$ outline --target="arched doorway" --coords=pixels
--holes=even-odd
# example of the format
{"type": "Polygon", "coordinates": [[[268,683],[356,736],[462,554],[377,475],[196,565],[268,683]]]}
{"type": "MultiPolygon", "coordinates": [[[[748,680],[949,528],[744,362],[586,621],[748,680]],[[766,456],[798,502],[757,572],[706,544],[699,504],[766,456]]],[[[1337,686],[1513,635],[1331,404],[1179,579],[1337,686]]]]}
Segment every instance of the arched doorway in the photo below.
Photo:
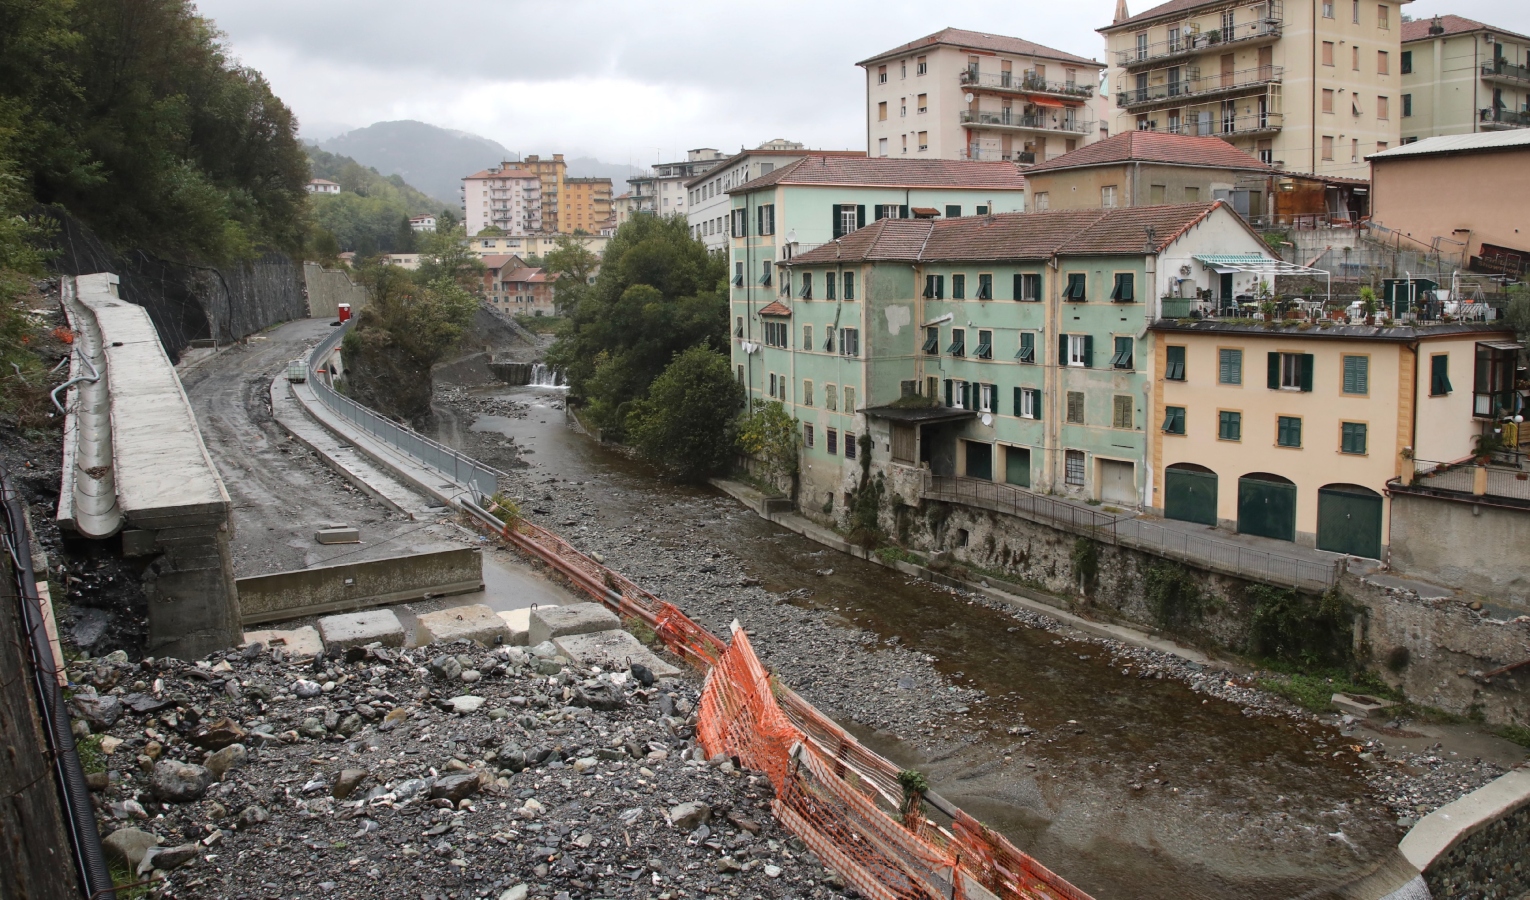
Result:
{"type": "Polygon", "coordinates": [[[1294,542],[1295,536],[1297,492],[1293,482],[1281,476],[1268,473],[1251,473],[1239,478],[1238,511],[1238,532],[1294,542]]]}
{"type": "Polygon", "coordinates": [[[1380,560],[1381,554],[1384,498],[1375,491],[1356,484],[1331,484],[1318,489],[1317,549],[1380,560]]]}
{"type": "Polygon", "coordinates": [[[1206,467],[1189,463],[1179,463],[1168,466],[1165,471],[1164,518],[1213,526],[1217,524],[1218,479],[1216,473],[1206,467]]]}

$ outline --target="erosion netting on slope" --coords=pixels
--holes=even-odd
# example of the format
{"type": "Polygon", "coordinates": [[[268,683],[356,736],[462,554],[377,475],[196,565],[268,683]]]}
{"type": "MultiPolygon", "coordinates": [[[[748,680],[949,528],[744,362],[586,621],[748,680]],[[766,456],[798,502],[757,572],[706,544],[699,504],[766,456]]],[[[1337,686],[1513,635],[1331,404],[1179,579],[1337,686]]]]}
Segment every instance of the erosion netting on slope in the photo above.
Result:
{"type": "MultiPolygon", "coordinates": [[[[774,815],[845,881],[870,900],[955,900],[993,895],[1000,900],[1091,900],[1086,895],[962,811],[954,810],[949,828],[942,828],[924,814],[918,790],[906,790],[896,765],[874,753],[774,677],[761,663],[742,628],[735,623],[730,642],[725,644],[669,604],[582,553],[550,531],[514,516],[496,532],[515,546],[538,557],[626,619],[638,619],[652,628],[668,649],[706,673],[696,734],[707,755],[726,754],[751,770],[765,773],[775,787],[774,815]]],[[[501,512],[492,502],[488,513],[501,512]]]]}

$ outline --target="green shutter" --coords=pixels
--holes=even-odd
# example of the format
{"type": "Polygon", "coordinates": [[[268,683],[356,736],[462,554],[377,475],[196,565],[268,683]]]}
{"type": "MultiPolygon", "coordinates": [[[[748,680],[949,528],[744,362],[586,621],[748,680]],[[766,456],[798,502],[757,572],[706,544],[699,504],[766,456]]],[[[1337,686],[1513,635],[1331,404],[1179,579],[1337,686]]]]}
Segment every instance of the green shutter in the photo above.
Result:
{"type": "Polygon", "coordinates": [[[1042,406],[1041,393],[1039,389],[1032,389],[1034,414],[1035,420],[1040,421],[1042,417],[1042,406]]]}
{"type": "Polygon", "coordinates": [[[1314,362],[1314,356],[1311,354],[1301,354],[1301,390],[1304,392],[1311,392],[1313,388],[1314,362]]]}
{"type": "Polygon", "coordinates": [[[1093,335],[1086,335],[1084,339],[1084,367],[1089,368],[1093,367],[1093,335]]]}
{"type": "Polygon", "coordinates": [[[866,208],[864,204],[856,206],[857,214],[856,221],[857,229],[865,227],[865,216],[866,208]]]}
{"type": "Polygon", "coordinates": [[[900,211],[900,218],[906,219],[909,218],[910,210],[909,205],[900,205],[899,209],[900,211]]]}
{"type": "Polygon", "coordinates": [[[874,207],[874,220],[881,220],[883,217],[883,205],[879,204],[874,207]]]}
{"type": "Polygon", "coordinates": [[[1281,354],[1277,352],[1271,352],[1267,354],[1267,385],[1270,390],[1277,390],[1281,387],[1280,378],[1281,354]]]}
{"type": "Polygon", "coordinates": [[[1013,390],[1013,414],[1017,417],[1021,416],[1022,410],[1023,389],[1016,386],[1013,390]]]}
{"type": "Polygon", "coordinates": [[[1451,393],[1452,387],[1448,374],[1448,365],[1449,359],[1448,355],[1436,355],[1431,358],[1431,395],[1442,396],[1451,393]]]}
{"type": "Polygon", "coordinates": [[[1065,366],[1069,364],[1069,336],[1066,334],[1059,334],[1059,366],[1065,366]]]}
{"type": "Polygon", "coordinates": [[[1343,360],[1343,392],[1349,394],[1366,394],[1368,390],[1368,358],[1359,356],[1345,356],[1343,360]]]}
{"type": "Polygon", "coordinates": [[[1126,273],[1121,276],[1123,282],[1120,299],[1124,302],[1133,302],[1135,298],[1134,295],[1134,275],[1130,273],[1126,273]]]}
{"type": "Polygon", "coordinates": [[[951,379],[945,379],[945,404],[948,408],[953,406],[953,383],[951,379]]]}
{"type": "Polygon", "coordinates": [[[832,238],[837,239],[843,236],[841,217],[841,207],[837,204],[831,205],[832,223],[832,238]]]}
{"type": "Polygon", "coordinates": [[[935,275],[935,299],[944,299],[945,295],[945,275],[935,275]]]}
{"type": "Polygon", "coordinates": [[[1186,348],[1182,346],[1168,346],[1166,356],[1166,366],[1165,379],[1180,381],[1185,380],[1185,364],[1186,348]]]}
{"type": "Polygon", "coordinates": [[[947,204],[945,208],[945,214],[946,218],[956,218],[961,217],[961,209],[960,205],[951,205],[947,204]]]}

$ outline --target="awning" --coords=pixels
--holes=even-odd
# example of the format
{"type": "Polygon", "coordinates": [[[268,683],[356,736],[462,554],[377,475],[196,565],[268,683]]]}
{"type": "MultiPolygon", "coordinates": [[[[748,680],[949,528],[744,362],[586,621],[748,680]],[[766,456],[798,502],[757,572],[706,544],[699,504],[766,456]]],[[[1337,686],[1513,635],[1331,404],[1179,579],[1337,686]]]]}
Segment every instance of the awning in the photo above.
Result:
{"type": "Polygon", "coordinates": [[[1524,345],[1520,342],[1498,341],[1485,341],[1478,344],[1487,347],[1491,349],[1507,351],[1512,350],[1516,351],[1524,349],[1524,345]]]}
{"type": "Polygon", "coordinates": [[[792,313],[791,309],[778,301],[774,301],[759,311],[758,316],[790,317],[792,313]]]}
{"type": "Polygon", "coordinates": [[[971,419],[977,416],[977,411],[939,406],[912,406],[908,407],[890,406],[863,409],[862,412],[869,417],[887,420],[898,423],[916,425],[971,419]]]}
{"type": "Polygon", "coordinates": [[[1214,255],[1198,255],[1193,258],[1220,274],[1246,273],[1270,276],[1307,274],[1316,275],[1328,275],[1328,271],[1295,264],[1257,254],[1230,254],[1214,255]]]}
{"type": "Polygon", "coordinates": [[[1067,104],[1053,98],[1030,95],[1028,95],[1028,101],[1033,105],[1041,107],[1058,108],[1066,108],[1067,104]]]}

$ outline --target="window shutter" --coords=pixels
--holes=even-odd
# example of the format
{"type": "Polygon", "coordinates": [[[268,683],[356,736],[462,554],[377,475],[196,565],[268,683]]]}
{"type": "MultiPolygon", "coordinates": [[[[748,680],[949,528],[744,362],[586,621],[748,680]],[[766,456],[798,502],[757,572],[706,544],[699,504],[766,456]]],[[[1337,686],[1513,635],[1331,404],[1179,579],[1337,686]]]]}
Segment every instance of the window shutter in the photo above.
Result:
{"type": "Polygon", "coordinates": [[[953,382],[949,379],[945,379],[945,406],[949,408],[953,406],[953,382]]]}
{"type": "Polygon", "coordinates": [[[880,221],[884,216],[884,205],[879,204],[874,207],[874,219],[880,221]]]}
{"type": "Polygon", "coordinates": [[[1272,390],[1278,390],[1281,385],[1280,379],[1281,354],[1277,352],[1271,352],[1267,354],[1267,387],[1272,390]]]}
{"type": "Polygon", "coordinates": [[[865,205],[857,205],[856,209],[857,213],[856,220],[856,225],[858,229],[864,227],[865,223],[865,205]]]}
{"type": "Polygon", "coordinates": [[[899,217],[905,219],[909,218],[909,205],[899,205],[899,217]]]}
{"type": "Polygon", "coordinates": [[[831,206],[832,220],[832,235],[835,240],[843,236],[841,213],[841,206],[836,204],[831,206]]]}
{"type": "Polygon", "coordinates": [[[1093,368],[1093,335],[1086,335],[1084,338],[1084,366],[1087,368],[1093,368]]]}
{"type": "Polygon", "coordinates": [[[1069,352],[1069,337],[1065,334],[1059,334],[1059,366],[1064,366],[1068,365],[1070,361],[1069,352]]]}
{"type": "Polygon", "coordinates": [[[1017,273],[1013,277],[1013,299],[1017,301],[1023,300],[1024,296],[1023,290],[1024,286],[1024,278],[1023,274],[1017,273]]]}
{"type": "Polygon", "coordinates": [[[1302,354],[1301,359],[1301,390],[1304,392],[1311,392],[1313,387],[1314,361],[1314,354],[1302,354]]]}
{"type": "Polygon", "coordinates": [[[1016,386],[1013,390],[1013,404],[1014,402],[1013,414],[1017,417],[1021,416],[1023,407],[1023,389],[1016,386]]]}
{"type": "Polygon", "coordinates": [[[979,389],[978,383],[974,382],[967,382],[965,385],[965,409],[974,410],[977,408],[977,404],[979,389]]]}
{"type": "Polygon", "coordinates": [[[1041,391],[1032,389],[1033,401],[1033,406],[1034,418],[1039,422],[1042,417],[1042,412],[1041,391]]]}

